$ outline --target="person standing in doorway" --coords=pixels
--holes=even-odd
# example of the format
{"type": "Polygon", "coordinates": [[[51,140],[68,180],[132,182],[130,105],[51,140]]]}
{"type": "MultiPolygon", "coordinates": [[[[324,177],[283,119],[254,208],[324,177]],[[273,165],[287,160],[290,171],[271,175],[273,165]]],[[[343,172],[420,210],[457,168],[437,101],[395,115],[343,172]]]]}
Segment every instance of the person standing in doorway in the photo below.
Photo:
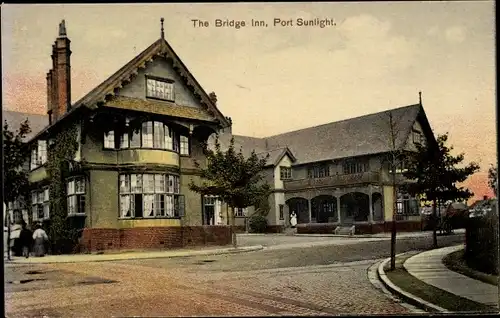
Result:
{"type": "Polygon", "coordinates": [[[28,258],[29,258],[30,253],[33,245],[33,241],[32,234],[31,230],[27,228],[27,223],[23,220],[21,225],[22,227],[19,237],[21,247],[22,251],[22,256],[28,258]]]}
{"type": "Polygon", "coordinates": [[[297,224],[297,216],[295,212],[293,210],[290,216],[290,223],[292,228],[295,228],[297,224]]]}
{"type": "Polygon", "coordinates": [[[46,256],[45,255],[45,244],[48,240],[48,236],[44,230],[42,228],[40,224],[36,224],[36,229],[33,234],[34,246],[34,255],[40,257],[46,256]]]}

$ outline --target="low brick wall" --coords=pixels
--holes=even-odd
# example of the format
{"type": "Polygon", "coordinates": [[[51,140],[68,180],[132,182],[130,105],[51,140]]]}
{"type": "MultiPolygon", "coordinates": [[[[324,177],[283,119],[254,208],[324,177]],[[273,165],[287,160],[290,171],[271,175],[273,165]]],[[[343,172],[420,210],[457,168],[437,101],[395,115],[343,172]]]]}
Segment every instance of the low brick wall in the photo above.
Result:
{"type": "MultiPolygon", "coordinates": [[[[280,225],[268,225],[265,233],[282,233],[284,230],[284,226],[280,225]]],[[[246,229],[245,226],[241,225],[236,225],[235,228],[235,232],[238,233],[246,233],[246,229]]]]}
{"type": "Polygon", "coordinates": [[[333,223],[312,223],[308,224],[298,224],[296,228],[297,228],[297,234],[333,234],[333,233],[335,229],[338,225],[333,223]]]}
{"type": "MultiPolygon", "coordinates": [[[[333,234],[334,230],[339,225],[336,223],[311,223],[309,224],[299,224],[297,227],[297,234],[333,234]]],[[[385,232],[391,232],[392,222],[385,222],[383,223],[377,223],[371,224],[367,223],[355,224],[355,228],[356,234],[373,234],[385,232]]],[[[421,221],[397,221],[396,226],[397,232],[408,232],[421,231],[421,221]]]]}
{"type": "Polygon", "coordinates": [[[141,227],[120,229],[86,228],[83,231],[80,243],[80,251],[85,252],[108,250],[139,249],[166,249],[186,247],[205,246],[216,246],[227,245],[231,243],[231,230],[229,226],[186,226],[182,227],[141,227]]]}

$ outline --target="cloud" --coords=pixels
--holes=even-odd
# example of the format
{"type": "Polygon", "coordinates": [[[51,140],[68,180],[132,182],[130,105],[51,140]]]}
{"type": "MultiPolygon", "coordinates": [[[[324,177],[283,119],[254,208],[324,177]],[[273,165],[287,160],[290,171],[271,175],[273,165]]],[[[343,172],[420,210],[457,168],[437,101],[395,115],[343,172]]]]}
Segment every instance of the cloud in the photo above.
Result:
{"type": "Polygon", "coordinates": [[[456,26],[448,28],[445,32],[445,36],[448,41],[452,43],[461,43],[466,40],[466,36],[465,31],[463,27],[456,26]]]}
{"type": "Polygon", "coordinates": [[[439,31],[437,26],[432,26],[434,27],[429,28],[427,32],[427,35],[432,36],[434,36],[438,34],[438,30],[439,31]]]}

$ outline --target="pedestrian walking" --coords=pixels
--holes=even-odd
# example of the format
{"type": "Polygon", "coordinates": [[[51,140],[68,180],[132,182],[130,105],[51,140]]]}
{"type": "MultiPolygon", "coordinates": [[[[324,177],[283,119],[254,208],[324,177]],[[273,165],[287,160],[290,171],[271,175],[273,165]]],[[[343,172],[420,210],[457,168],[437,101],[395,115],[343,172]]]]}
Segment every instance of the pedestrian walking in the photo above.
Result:
{"type": "Polygon", "coordinates": [[[44,230],[42,228],[40,224],[36,224],[36,229],[33,234],[34,246],[33,251],[35,256],[39,257],[43,257],[46,253],[45,249],[45,245],[48,240],[48,236],[44,230]]]}
{"type": "Polygon", "coordinates": [[[21,225],[22,227],[19,237],[21,249],[22,249],[22,256],[28,258],[29,258],[30,253],[33,245],[33,239],[31,230],[27,228],[27,223],[23,220],[21,225]]]}

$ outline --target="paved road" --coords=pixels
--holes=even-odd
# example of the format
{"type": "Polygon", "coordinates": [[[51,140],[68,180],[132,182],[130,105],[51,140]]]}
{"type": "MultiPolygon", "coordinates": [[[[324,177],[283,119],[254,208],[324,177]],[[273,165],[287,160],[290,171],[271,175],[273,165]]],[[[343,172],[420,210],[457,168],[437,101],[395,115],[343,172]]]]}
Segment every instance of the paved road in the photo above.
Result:
{"type": "MultiPolygon", "coordinates": [[[[368,314],[408,314],[408,309],[388,298],[369,283],[366,270],[378,259],[387,257],[389,253],[388,241],[356,241],[351,239],[351,244],[278,249],[278,248],[240,254],[163,259],[118,261],[114,262],[61,264],[6,267],[6,280],[15,282],[6,286],[6,309],[9,317],[28,317],[46,315],[53,317],[89,317],[137,315],[143,316],[228,315],[301,315],[368,314]],[[26,274],[30,270],[38,270],[43,273],[26,274]],[[23,284],[19,281],[27,279],[37,279],[23,284]]],[[[402,239],[398,241],[398,252],[429,248],[432,241],[428,237],[402,239]]],[[[440,247],[463,242],[463,234],[439,238],[440,247]]],[[[287,245],[286,241],[272,246],[287,245]]]]}

